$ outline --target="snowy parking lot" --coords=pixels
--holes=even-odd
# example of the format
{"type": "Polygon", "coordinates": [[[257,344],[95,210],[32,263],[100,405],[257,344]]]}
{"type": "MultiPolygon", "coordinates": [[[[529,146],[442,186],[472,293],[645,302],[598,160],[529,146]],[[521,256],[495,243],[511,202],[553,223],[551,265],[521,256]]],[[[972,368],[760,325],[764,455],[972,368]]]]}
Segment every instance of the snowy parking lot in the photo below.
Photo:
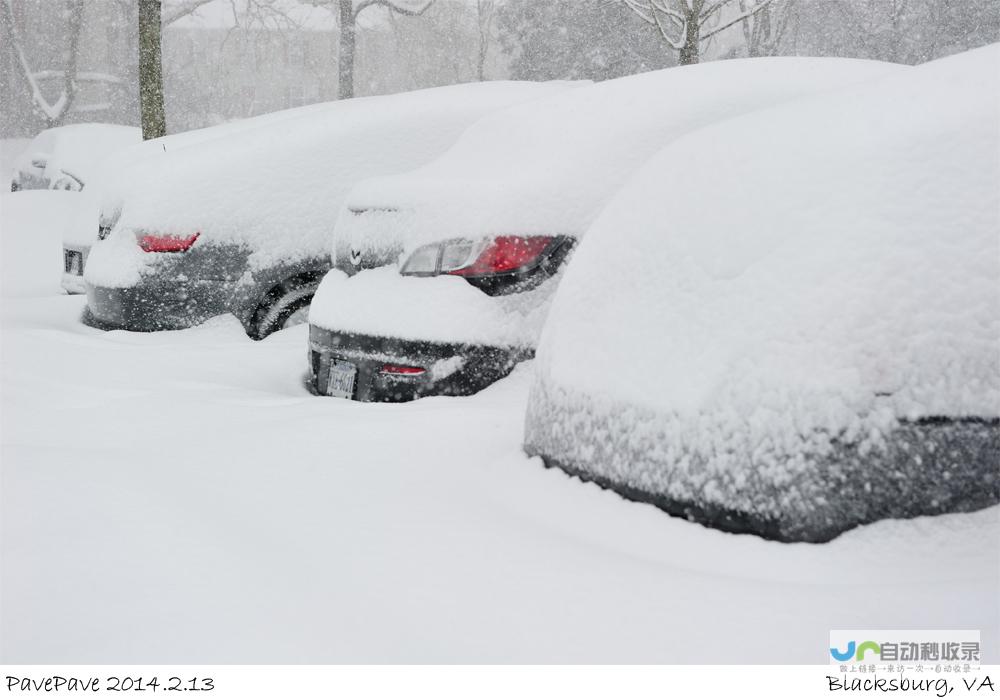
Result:
{"type": "Polygon", "coordinates": [[[363,404],[310,395],[304,385],[307,329],[301,325],[252,342],[236,319],[221,316],[190,330],[144,334],[93,330],[79,322],[85,299],[60,292],[60,230],[74,213],[71,192],[0,194],[2,491],[2,657],[12,663],[656,662],[687,663],[825,662],[829,629],[981,629],[985,661],[997,663],[1000,571],[1000,510],[866,525],[823,545],[783,544],[708,530],[548,469],[521,452],[528,367],[471,398],[428,398],[402,405],[363,404]]]}

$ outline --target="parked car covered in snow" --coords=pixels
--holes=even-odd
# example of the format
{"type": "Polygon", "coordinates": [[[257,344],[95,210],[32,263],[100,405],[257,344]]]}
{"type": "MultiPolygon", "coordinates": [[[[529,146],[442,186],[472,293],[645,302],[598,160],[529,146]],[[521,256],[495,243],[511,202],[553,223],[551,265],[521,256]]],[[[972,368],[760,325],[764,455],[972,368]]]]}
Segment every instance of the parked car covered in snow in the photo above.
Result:
{"type": "Polygon", "coordinates": [[[287,119],[318,114],[330,107],[329,102],[274,112],[204,128],[186,131],[136,143],[118,150],[101,160],[99,165],[92,168],[88,178],[89,186],[81,192],[81,215],[72,219],[63,233],[63,265],[62,286],[69,294],[85,294],[84,272],[91,247],[98,241],[101,229],[101,206],[103,201],[109,211],[120,211],[122,191],[130,186],[130,166],[139,161],[148,161],[162,158],[180,148],[193,146],[214,139],[233,136],[245,130],[271,125],[287,119]],[[124,184],[116,185],[116,178],[124,178],[124,184]]]}
{"type": "MultiPolygon", "coordinates": [[[[93,191],[95,183],[100,180],[102,171],[118,156],[141,142],[141,131],[137,128],[103,123],[83,123],[51,128],[41,132],[31,141],[15,164],[10,187],[12,192],[39,189],[49,189],[80,193],[90,200],[97,196],[93,191]]],[[[62,286],[68,293],[83,293],[82,273],[90,243],[96,236],[96,220],[85,236],[78,235],[79,224],[74,221],[64,238],[62,286]]],[[[87,204],[81,201],[81,209],[87,209],[87,204]]]]}
{"type": "Polygon", "coordinates": [[[525,450],[554,466],[712,527],[783,540],[825,541],[862,522],[979,509],[1000,500],[1000,365],[996,360],[1000,339],[1000,130],[1000,44],[934,62],[846,91],[755,113],[690,134],[662,151],[625,186],[594,223],[562,280],[538,349],[526,420],[525,450]]]}
{"type": "Polygon", "coordinates": [[[94,246],[85,273],[89,320],[96,325],[133,330],[155,330],[188,327],[218,314],[233,313],[255,339],[279,329],[303,321],[316,286],[329,267],[332,234],[338,210],[351,187],[363,178],[403,171],[422,165],[444,151],[468,125],[488,112],[571,88],[574,83],[485,82],[335,102],[307,114],[239,131],[231,135],[137,162],[118,178],[101,205],[99,242],[94,246]]]}
{"type": "MultiPolygon", "coordinates": [[[[772,58],[717,62],[669,69],[608,81],[505,110],[477,122],[442,158],[409,174],[370,180],[354,189],[337,223],[336,267],[321,284],[310,314],[311,383],[317,393],[365,401],[401,401],[432,394],[469,395],[508,373],[517,362],[531,356],[562,267],[576,242],[623,181],[659,148],[684,134],[755,109],[910,69],[885,63],[845,59],[772,58]]],[[[698,162],[681,164],[696,173],[698,162]]]]}
{"type": "Polygon", "coordinates": [[[141,141],[141,133],[138,128],[111,124],[85,123],[51,128],[40,132],[30,143],[15,163],[10,188],[12,192],[34,189],[52,189],[72,191],[81,191],[96,174],[104,160],[115,153],[141,141]]]}

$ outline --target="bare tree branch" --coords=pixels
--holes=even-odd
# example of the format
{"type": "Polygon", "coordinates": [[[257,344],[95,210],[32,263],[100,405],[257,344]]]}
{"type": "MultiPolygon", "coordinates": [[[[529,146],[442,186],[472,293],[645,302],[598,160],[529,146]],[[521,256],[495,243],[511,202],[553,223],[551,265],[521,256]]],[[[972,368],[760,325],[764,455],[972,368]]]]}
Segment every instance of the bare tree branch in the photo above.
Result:
{"type": "Polygon", "coordinates": [[[751,9],[719,27],[716,28],[700,37],[702,41],[706,40],[739,22],[759,12],[769,5],[774,0],[763,0],[751,9]]]}
{"type": "Polygon", "coordinates": [[[3,21],[8,25],[15,54],[29,88],[34,109],[45,122],[48,127],[56,126],[63,121],[73,105],[76,93],[77,68],[79,41],[83,19],[83,0],[67,0],[69,45],[67,67],[62,73],[63,86],[59,96],[52,104],[45,98],[38,83],[39,74],[32,71],[24,51],[23,44],[17,29],[10,0],[2,0],[3,21]]]}
{"type": "Polygon", "coordinates": [[[194,12],[202,6],[207,4],[213,0],[183,0],[183,2],[178,3],[169,11],[164,11],[162,17],[162,25],[166,26],[194,12]]]}
{"type": "Polygon", "coordinates": [[[417,5],[412,8],[399,4],[399,0],[360,0],[354,7],[354,17],[357,18],[366,8],[374,6],[380,6],[388,8],[392,11],[402,15],[413,16],[418,16],[422,14],[433,4],[433,0],[422,0],[421,4],[417,5]]]}

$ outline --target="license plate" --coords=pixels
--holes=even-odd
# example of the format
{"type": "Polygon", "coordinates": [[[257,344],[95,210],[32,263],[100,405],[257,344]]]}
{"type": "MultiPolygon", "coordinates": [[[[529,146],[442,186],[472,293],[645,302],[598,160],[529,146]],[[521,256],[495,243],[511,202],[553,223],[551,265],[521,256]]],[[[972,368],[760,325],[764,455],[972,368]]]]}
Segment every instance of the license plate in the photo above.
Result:
{"type": "Polygon", "coordinates": [[[82,275],[82,255],[79,251],[64,250],[64,268],[66,273],[74,275],[82,275]]]}
{"type": "Polygon", "coordinates": [[[327,391],[328,395],[333,397],[350,399],[353,395],[357,372],[357,367],[351,363],[339,361],[335,361],[330,367],[327,391]]]}

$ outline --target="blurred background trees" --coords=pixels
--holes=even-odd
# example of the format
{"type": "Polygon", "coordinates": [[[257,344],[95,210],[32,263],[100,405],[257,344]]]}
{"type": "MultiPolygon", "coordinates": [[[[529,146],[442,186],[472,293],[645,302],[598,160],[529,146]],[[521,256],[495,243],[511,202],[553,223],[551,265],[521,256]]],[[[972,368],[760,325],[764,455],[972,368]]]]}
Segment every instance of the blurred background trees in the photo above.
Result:
{"type": "MultiPolygon", "coordinates": [[[[162,0],[161,47],[166,129],[173,132],[352,94],[362,96],[468,81],[502,79],[606,79],[686,62],[769,55],[843,56],[918,63],[998,40],[1000,33],[1000,2],[993,0],[432,0],[162,0]],[[350,3],[350,27],[342,19],[345,3],[350,3]],[[682,20],[697,12],[697,27],[682,20]]],[[[0,137],[29,136],[48,126],[84,120],[140,124],[138,0],[0,0],[0,137]]]]}

